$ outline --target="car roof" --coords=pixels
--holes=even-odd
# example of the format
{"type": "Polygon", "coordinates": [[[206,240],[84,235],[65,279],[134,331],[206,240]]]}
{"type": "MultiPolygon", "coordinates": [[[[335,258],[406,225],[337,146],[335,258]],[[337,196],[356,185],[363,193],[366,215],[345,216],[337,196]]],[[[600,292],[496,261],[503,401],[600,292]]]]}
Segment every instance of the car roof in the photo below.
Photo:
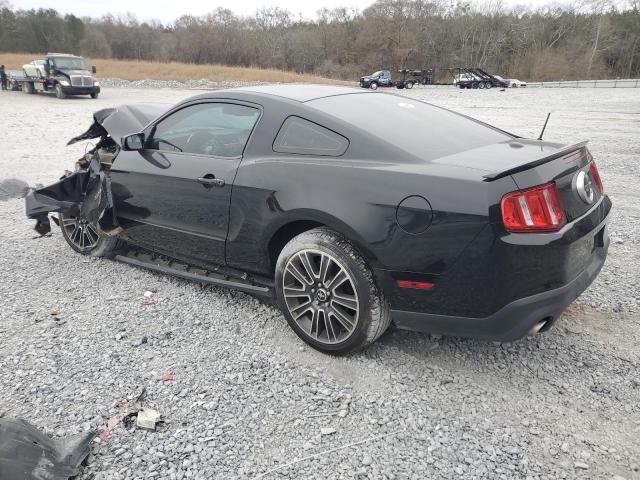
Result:
{"type": "Polygon", "coordinates": [[[225,92],[234,92],[234,91],[267,95],[281,97],[300,102],[305,102],[321,98],[332,96],[352,94],[361,94],[368,93],[368,91],[350,87],[330,85],[304,84],[277,84],[275,85],[268,85],[245,87],[236,88],[225,90],[225,92]]]}

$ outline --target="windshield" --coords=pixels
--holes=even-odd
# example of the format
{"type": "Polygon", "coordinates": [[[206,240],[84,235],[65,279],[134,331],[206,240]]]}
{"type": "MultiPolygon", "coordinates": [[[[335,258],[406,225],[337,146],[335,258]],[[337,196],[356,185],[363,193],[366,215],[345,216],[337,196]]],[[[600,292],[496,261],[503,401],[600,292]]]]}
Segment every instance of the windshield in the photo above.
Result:
{"type": "Polygon", "coordinates": [[[513,137],[506,133],[448,110],[400,96],[380,93],[365,93],[325,97],[307,102],[307,104],[344,121],[354,125],[371,134],[424,160],[433,160],[464,151],[495,143],[511,140],[513,137]],[[390,125],[398,128],[389,128],[390,125]]]}
{"type": "Polygon", "coordinates": [[[382,71],[378,71],[370,75],[373,77],[376,77],[381,76],[383,72],[382,71]]]}
{"type": "Polygon", "coordinates": [[[51,59],[50,57],[49,62],[52,68],[63,70],[87,70],[83,59],[79,58],[71,57],[56,57],[51,59]]]}

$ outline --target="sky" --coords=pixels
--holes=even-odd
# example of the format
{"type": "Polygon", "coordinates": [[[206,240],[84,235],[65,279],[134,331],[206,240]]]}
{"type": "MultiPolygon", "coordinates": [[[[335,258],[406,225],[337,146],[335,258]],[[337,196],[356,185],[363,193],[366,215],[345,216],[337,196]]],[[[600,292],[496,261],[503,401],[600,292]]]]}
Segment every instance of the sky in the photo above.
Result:
{"type": "MultiPolygon", "coordinates": [[[[318,2],[311,0],[263,0],[259,1],[243,0],[219,0],[215,1],[197,0],[182,0],[178,1],[168,0],[57,0],[8,0],[15,9],[46,8],[53,8],[62,13],[72,13],[79,16],[99,17],[106,13],[118,14],[130,12],[135,14],[140,20],[158,20],[166,24],[185,14],[200,15],[213,11],[218,6],[229,9],[239,15],[251,15],[259,8],[263,6],[276,6],[287,9],[296,16],[300,15],[305,18],[314,18],[317,10],[322,7],[354,7],[361,11],[371,4],[374,0],[322,0],[318,2]]],[[[504,0],[505,5],[518,3],[533,6],[547,4],[550,0],[504,0]]]]}

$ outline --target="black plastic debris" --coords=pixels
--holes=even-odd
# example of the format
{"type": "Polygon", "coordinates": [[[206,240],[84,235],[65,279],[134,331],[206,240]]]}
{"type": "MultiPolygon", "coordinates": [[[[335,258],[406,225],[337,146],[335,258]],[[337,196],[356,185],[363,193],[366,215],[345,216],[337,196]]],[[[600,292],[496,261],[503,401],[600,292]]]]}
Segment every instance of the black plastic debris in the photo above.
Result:
{"type": "Polygon", "coordinates": [[[106,230],[116,228],[113,212],[113,202],[111,190],[110,178],[102,169],[98,155],[94,154],[86,168],[77,171],[48,186],[30,191],[26,197],[26,213],[28,217],[36,220],[35,230],[41,235],[49,233],[51,229],[48,213],[56,212],[84,220],[94,225],[99,224],[102,229],[106,230]]]}
{"type": "Polygon", "coordinates": [[[92,431],[69,437],[57,439],[52,439],[24,420],[18,419],[0,418],[0,480],[66,480],[79,474],[79,467],[89,454],[91,445],[98,432],[92,431]]]}

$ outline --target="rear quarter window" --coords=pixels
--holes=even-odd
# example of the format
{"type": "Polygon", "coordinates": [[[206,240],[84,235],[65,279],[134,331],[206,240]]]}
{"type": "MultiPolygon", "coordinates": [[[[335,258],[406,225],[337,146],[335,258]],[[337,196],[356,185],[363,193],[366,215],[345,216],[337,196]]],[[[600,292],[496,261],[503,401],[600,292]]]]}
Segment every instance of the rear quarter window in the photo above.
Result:
{"type": "Polygon", "coordinates": [[[307,102],[306,104],[362,129],[375,136],[424,160],[429,161],[487,145],[513,139],[509,134],[448,110],[400,96],[382,93],[359,93],[320,98],[307,102]]]}
{"type": "Polygon", "coordinates": [[[276,137],[273,144],[273,150],[280,153],[286,153],[306,155],[331,156],[339,156],[344,154],[349,144],[348,139],[341,135],[320,125],[302,118],[294,116],[290,116],[285,120],[276,137]]]}

